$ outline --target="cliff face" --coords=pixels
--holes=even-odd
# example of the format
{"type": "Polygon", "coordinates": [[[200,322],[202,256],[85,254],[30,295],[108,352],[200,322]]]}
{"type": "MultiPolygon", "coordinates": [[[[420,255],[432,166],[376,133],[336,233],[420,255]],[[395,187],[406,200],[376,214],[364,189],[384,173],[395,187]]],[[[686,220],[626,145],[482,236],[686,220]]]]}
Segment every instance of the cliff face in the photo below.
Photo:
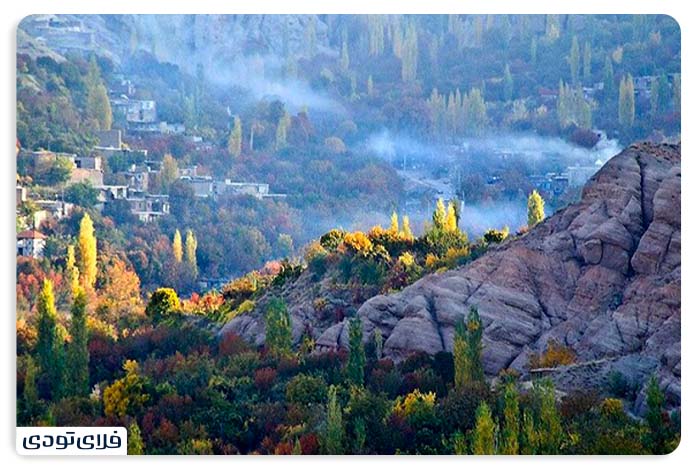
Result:
{"type": "MultiPolygon", "coordinates": [[[[642,387],[649,374],[657,373],[671,404],[680,405],[680,287],[681,283],[680,214],[680,145],[656,145],[644,143],[631,146],[609,161],[587,184],[580,201],[555,214],[523,236],[495,248],[478,260],[459,269],[426,277],[396,294],[376,296],[364,303],[358,311],[367,340],[378,327],[384,338],[384,355],[397,360],[417,350],[433,353],[444,350],[451,352],[455,325],[473,304],[478,307],[485,327],[483,359],[487,373],[491,376],[508,367],[524,370],[530,351],[542,351],[551,338],[575,350],[580,364],[550,372],[560,387],[602,387],[609,371],[618,370],[642,387]]],[[[347,347],[347,327],[343,321],[327,329],[316,342],[321,349],[347,347]]],[[[641,411],[643,404],[639,396],[634,410],[641,411]]]]}

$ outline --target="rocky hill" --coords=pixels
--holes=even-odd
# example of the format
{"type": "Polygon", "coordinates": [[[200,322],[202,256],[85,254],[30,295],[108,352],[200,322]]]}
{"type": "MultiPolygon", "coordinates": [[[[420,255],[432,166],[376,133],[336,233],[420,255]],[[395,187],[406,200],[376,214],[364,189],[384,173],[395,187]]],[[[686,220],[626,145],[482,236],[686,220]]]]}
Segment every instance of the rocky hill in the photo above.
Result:
{"type": "MultiPolygon", "coordinates": [[[[579,364],[549,371],[561,387],[602,387],[610,370],[618,370],[641,387],[649,374],[657,373],[671,403],[678,406],[680,399],[680,288],[681,284],[680,145],[656,145],[644,143],[631,146],[609,161],[586,185],[581,201],[553,215],[524,236],[504,244],[467,266],[441,274],[429,275],[397,294],[377,296],[367,301],[358,311],[367,338],[378,328],[384,337],[384,354],[396,360],[418,350],[429,352],[451,351],[455,323],[465,315],[472,304],[478,307],[485,327],[483,355],[487,374],[494,375],[508,366],[524,372],[530,352],[543,350],[551,337],[577,352],[579,364]]],[[[344,321],[327,329],[316,342],[321,349],[347,347],[347,325],[344,321]]],[[[634,410],[641,411],[642,401],[640,394],[634,410]]]]}

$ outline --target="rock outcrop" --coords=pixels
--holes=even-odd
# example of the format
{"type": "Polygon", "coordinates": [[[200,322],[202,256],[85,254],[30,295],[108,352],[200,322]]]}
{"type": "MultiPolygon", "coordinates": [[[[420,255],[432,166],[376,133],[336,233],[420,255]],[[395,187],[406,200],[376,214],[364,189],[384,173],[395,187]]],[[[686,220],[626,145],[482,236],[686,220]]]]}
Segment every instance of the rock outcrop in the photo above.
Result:
{"type": "MultiPolygon", "coordinates": [[[[377,328],[384,338],[384,355],[397,360],[414,351],[451,351],[455,324],[466,314],[470,306],[477,306],[485,327],[483,356],[486,373],[493,375],[506,368],[515,368],[524,372],[529,353],[543,351],[548,340],[552,339],[573,349],[581,362],[602,361],[602,376],[614,368],[643,385],[646,376],[656,372],[672,406],[680,404],[680,375],[681,197],[680,145],[659,145],[642,143],[631,146],[610,160],[586,185],[580,201],[558,212],[521,237],[494,248],[481,258],[459,269],[427,276],[396,294],[376,296],[364,303],[358,311],[367,340],[377,328]]],[[[322,349],[347,347],[347,327],[339,323],[325,330],[316,343],[322,349]]],[[[562,378],[560,369],[558,382],[580,382],[579,378],[562,378]]]]}

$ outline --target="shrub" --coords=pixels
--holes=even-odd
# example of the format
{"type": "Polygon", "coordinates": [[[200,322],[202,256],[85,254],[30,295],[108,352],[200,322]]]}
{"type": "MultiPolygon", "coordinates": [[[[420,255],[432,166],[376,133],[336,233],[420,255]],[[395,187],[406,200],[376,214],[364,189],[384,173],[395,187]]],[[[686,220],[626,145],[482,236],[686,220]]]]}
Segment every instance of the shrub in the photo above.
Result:
{"type": "Polygon", "coordinates": [[[562,345],[553,339],[550,339],[547,344],[546,350],[540,355],[536,353],[532,353],[529,358],[528,364],[531,369],[540,368],[552,368],[564,365],[568,365],[574,363],[576,359],[576,355],[572,349],[562,345]]]}
{"type": "Polygon", "coordinates": [[[321,404],[325,402],[327,394],[327,386],[325,380],[321,377],[317,377],[303,374],[299,374],[291,379],[288,383],[286,389],[286,395],[288,402],[304,405],[321,404]]]}
{"type": "Polygon", "coordinates": [[[339,246],[343,241],[346,235],[345,231],[338,229],[333,229],[321,236],[319,241],[319,245],[329,252],[335,252],[339,246]]]}
{"type": "Polygon", "coordinates": [[[148,304],[145,310],[146,315],[156,322],[158,322],[179,312],[180,306],[180,301],[175,291],[171,288],[158,288],[152,295],[148,304]]]}

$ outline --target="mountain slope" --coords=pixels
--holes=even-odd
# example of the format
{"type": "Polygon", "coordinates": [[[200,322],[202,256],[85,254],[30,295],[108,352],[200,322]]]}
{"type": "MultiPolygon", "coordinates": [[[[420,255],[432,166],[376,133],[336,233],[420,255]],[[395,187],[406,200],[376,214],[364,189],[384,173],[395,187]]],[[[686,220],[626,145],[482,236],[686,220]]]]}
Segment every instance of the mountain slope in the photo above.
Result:
{"type": "MultiPolygon", "coordinates": [[[[502,245],[471,264],[442,274],[429,275],[397,294],[377,296],[367,301],[358,311],[367,340],[378,327],[384,339],[384,355],[397,360],[414,351],[433,353],[443,350],[451,351],[455,324],[473,304],[478,307],[485,327],[483,356],[486,372],[491,376],[508,367],[524,370],[530,351],[542,351],[551,338],[573,349],[582,364],[552,372],[561,386],[599,387],[605,383],[609,370],[618,370],[638,384],[643,384],[650,373],[657,372],[671,404],[678,405],[680,400],[680,288],[681,284],[680,241],[680,145],[656,145],[644,143],[631,146],[609,161],[586,185],[581,200],[544,221],[525,236],[502,245]]],[[[347,329],[345,321],[327,329],[316,342],[321,350],[347,346],[347,329]]],[[[641,411],[642,400],[639,396],[635,410],[641,411]]]]}

